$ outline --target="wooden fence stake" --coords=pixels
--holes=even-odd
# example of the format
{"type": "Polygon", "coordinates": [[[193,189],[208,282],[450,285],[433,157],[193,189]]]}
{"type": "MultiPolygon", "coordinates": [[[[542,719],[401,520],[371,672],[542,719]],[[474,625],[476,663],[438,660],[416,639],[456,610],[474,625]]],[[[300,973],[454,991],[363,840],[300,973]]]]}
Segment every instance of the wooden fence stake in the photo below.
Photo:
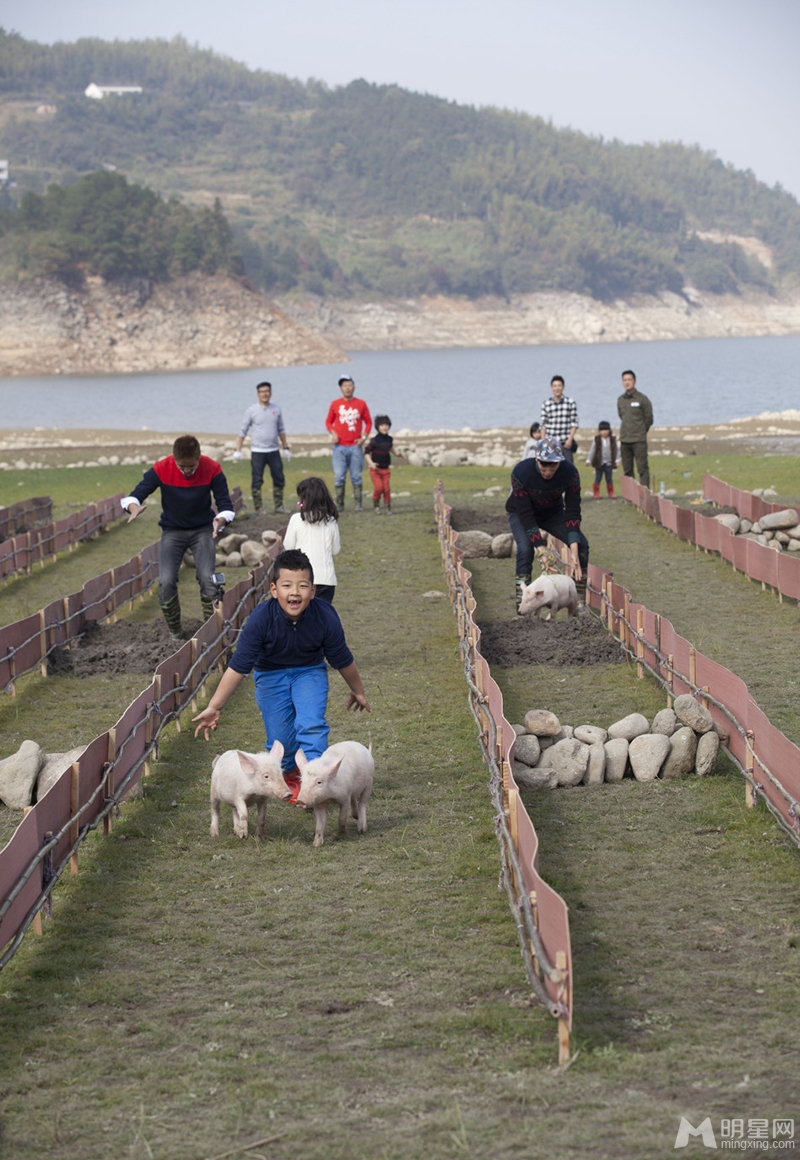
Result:
{"type": "Polygon", "coordinates": [[[643,663],[644,651],[644,643],[643,639],[644,625],[644,618],[643,609],[640,608],[637,612],[637,637],[636,644],[637,666],[637,677],[642,680],[644,676],[644,667],[643,663]]]}
{"type": "MultiPolygon", "coordinates": [[[[570,1033],[567,1019],[558,1018],[558,1061],[560,1067],[569,1063],[570,1053],[570,1033]]],[[[565,1003],[568,992],[567,981],[567,959],[565,951],[558,951],[556,955],[556,967],[562,974],[562,979],[558,986],[558,1000],[565,1003]]]]}
{"type": "MultiPolygon", "coordinates": [[[[38,936],[42,936],[43,932],[41,913],[41,909],[37,908],[32,924],[33,933],[38,936]]],[[[34,807],[32,806],[26,806],[23,810],[23,816],[26,817],[34,807]]]]}
{"type": "MultiPolygon", "coordinates": [[[[539,926],[538,904],[536,891],[529,892],[529,900],[532,913],[533,923],[538,932],[539,926]]],[[[533,942],[530,943],[530,951],[536,973],[540,975],[540,967],[533,942]]]]}
{"type": "MultiPolygon", "coordinates": [[[[75,816],[79,808],[80,762],[74,762],[71,767],[70,776],[70,815],[75,816]]],[[[76,847],[73,852],[70,859],[70,868],[71,876],[78,877],[78,852],[76,847]]],[[[70,839],[71,845],[75,846],[79,836],[79,824],[77,820],[70,825],[70,839]]]]}
{"type": "Polygon", "coordinates": [[[672,709],[674,702],[674,654],[668,654],[667,662],[668,666],[667,685],[668,685],[667,702],[667,707],[672,709]]]}
{"type": "MultiPolygon", "coordinates": [[[[104,796],[109,799],[113,794],[114,771],[113,764],[116,754],[116,727],[112,727],[108,732],[107,755],[107,767],[104,774],[105,786],[104,796]]],[[[112,811],[108,811],[103,820],[103,832],[105,836],[109,836],[113,828],[112,811]]]]}
{"type": "Polygon", "coordinates": [[[630,639],[628,627],[630,618],[630,595],[626,592],[624,598],[624,608],[623,606],[624,619],[620,627],[620,639],[625,647],[629,649],[630,643],[630,639]]]}
{"type": "Polygon", "coordinates": [[[696,689],[696,651],[694,646],[690,646],[689,655],[689,682],[693,693],[696,689]]]}
{"type": "Polygon", "coordinates": [[[519,831],[518,812],[519,795],[516,789],[511,788],[509,791],[509,824],[510,834],[515,853],[519,852],[519,831]]]}
{"type": "MultiPolygon", "coordinates": [[[[754,732],[748,729],[745,734],[746,742],[746,760],[745,773],[754,780],[754,732]]],[[[749,780],[746,780],[745,785],[747,807],[753,808],[755,804],[755,794],[754,789],[749,780]]]]}
{"type": "Polygon", "coordinates": [[[196,693],[197,679],[196,665],[198,657],[198,646],[197,637],[191,638],[191,656],[192,674],[190,678],[190,691],[192,692],[191,705],[191,711],[193,715],[198,714],[198,705],[196,693]]]}
{"type": "Polygon", "coordinates": [[[40,671],[43,677],[47,677],[47,636],[45,614],[44,608],[39,611],[40,639],[41,659],[40,671]]]}
{"type": "Polygon", "coordinates": [[[180,706],[178,687],[181,683],[181,679],[179,673],[174,673],[173,678],[175,713],[175,721],[177,733],[181,733],[180,706]]]}

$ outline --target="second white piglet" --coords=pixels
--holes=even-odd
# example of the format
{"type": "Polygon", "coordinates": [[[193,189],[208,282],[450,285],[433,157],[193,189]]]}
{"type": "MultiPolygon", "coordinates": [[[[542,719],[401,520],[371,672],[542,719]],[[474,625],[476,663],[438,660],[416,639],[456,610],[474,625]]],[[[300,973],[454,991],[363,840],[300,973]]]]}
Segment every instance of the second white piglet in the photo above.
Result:
{"type": "Polygon", "coordinates": [[[211,815],[210,833],[212,837],[218,836],[220,803],[232,806],[234,833],[243,840],[248,835],[248,807],[253,804],[258,805],[257,837],[263,840],[266,806],[269,799],[286,800],[291,797],[291,791],[283,778],[281,763],[284,753],[284,745],[276,739],[271,750],[253,754],[237,750],[229,750],[217,756],[213,762],[210,793],[211,815]]]}
{"type": "Polygon", "coordinates": [[[561,608],[567,608],[569,617],[577,615],[578,599],[576,586],[573,578],[563,575],[542,575],[524,588],[518,615],[524,615],[531,612],[535,613],[544,606],[550,606],[546,620],[553,618],[561,608]]]}
{"type": "Polygon", "coordinates": [[[313,845],[318,848],[323,844],[328,804],[339,804],[339,834],[345,835],[348,809],[357,820],[359,834],[367,830],[367,806],[372,790],[374,775],[374,761],[371,751],[356,741],[344,741],[331,746],[319,757],[308,762],[302,750],[298,750],[295,757],[297,766],[301,773],[301,785],[296,804],[314,810],[316,826],[313,845]]]}

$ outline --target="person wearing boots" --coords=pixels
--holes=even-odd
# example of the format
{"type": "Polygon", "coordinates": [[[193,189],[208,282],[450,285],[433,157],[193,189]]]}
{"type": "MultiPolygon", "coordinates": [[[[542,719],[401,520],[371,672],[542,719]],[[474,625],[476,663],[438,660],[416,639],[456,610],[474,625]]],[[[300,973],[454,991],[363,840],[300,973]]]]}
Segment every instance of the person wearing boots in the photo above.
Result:
{"type": "Polygon", "coordinates": [[[325,424],[331,439],[336,504],[340,513],[344,510],[346,477],[349,470],[353,489],[355,512],[363,511],[362,475],[364,457],[363,446],[373,424],[366,402],[354,396],[355,390],[354,381],[349,377],[341,377],[338,382],[342,397],[331,402],[325,424]]]}
{"type": "Polygon", "coordinates": [[[242,447],[246,436],[250,431],[251,443],[251,490],[254,510],[259,513],[263,507],[262,488],[265,471],[268,466],[272,479],[274,512],[283,514],[287,510],[283,504],[285,479],[281,457],[281,447],[285,460],[290,461],[291,452],[287,441],[281,409],[271,401],[272,386],[269,382],[263,381],[256,386],[258,401],[247,409],[244,414],[233,457],[237,461],[242,458],[242,447]]]}
{"type": "Polygon", "coordinates": [[[595,468],[595,479],[593,485],[593,498],[599,498],[601,481],[605,477],[608,495],[610,499],[615,497],[611,472],[619,466],[616,440],[611,430],[610,423],[606,421],[601,421],[598,426],[598,430],[591,447],[589,456],[586,461],[588,465],[595,468]]]}
{"type": "Polygon", "coordinates": [[[573,464],[567,461],[559,441],[553,437],[544,437],[535,446],[532,458],[522,460],[512,469],[510,493],[505,505],[517,549],[515,587],[517,612],[521,604],[523,584],[530,584],[534,554],[543,554],[546,550],[546,533],[550,533],[566,544],[569,550],[569,572],[575,580],[580,602],[585,604],[589,549],[589,543],[581,529],[581,486],[579,472],[573,464]]]}
{"type": "Polygon", "coordinates": [[[393,451],[393,439],[389,433],[392,421],[388,415],[378,415],[375,420],[376,433],[365,446],[365,456],[373,486],[373,508],[375,513],[379,515],[381,496],[384,500],[384,509],[387,515],[391,515],[391,465],[392,455],[402,460],[403,456],[399,452],[393,451]]]}
{"type": "Polygon", "coordinates": [[[179,571],[185,552],[191,550],[194,560],[204,619],[210,618],[219,591],[212,579],[215,569],[215,540],[218,534],[235,517],[227,482],[218,462],[201,454],[200,444],[194,436],[184,435],[174,441],[172,455],[158,461],[146,471],[141,481],[130,495],[121,500],[121,505],[128,514],[128,523],[132,522],[144,508],[144,500],[157,489],[161,489],[162,514],[159,522],[162,529],[159,559],[159,602],[172,639],[181,639],[181,614],[178,590],[179,571]],[[215,514],[211,504],[212,496],[217,510],[215,514]]]}
{"type": "Polygon", "coordinates": [[[623,475],[633,477],[635,462],[640,484],[646,488],[650,486],[647,434],[653,423],[653,411],[651,400],[636,387],[636,376],[632,370],[627,370],[622,373],[623,394],[618,397],[617,406],[620,419],[620,444],[623,475]]]}

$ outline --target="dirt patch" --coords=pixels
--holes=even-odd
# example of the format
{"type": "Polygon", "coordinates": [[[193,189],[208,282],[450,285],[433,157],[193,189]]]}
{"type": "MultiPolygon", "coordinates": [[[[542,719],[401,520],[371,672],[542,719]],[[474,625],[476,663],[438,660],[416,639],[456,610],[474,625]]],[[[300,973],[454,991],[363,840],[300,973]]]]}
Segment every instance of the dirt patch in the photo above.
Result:
{"type": "MultiPolygon", "coordinates": [[[[152,674],[157,666],[179,647],[179,642],[170,641],[166,622],[160,618],[149,622],[119,621],[115,624],[91,623],[81,637],[69,649],[57,648],[48,656],[48,675],[67,673],[81,677],[102,674],[152,674]]],[[[190,639],[202,624],[200,620],[183,619],[183,639],[190,639]]]]}
{"type": "Polygon", "coordinates": [[[450,522],[454,531],[481,530],[492,536],[510,532],[508,516],[501,504],[505,501],[498,498],[498,509],[497,513],[458,508],[452,508],[450,522]]]}
{"type": "Polygon", "coordinates": [[[481,631],[480,650],[483,657],[491,665],[507,667],[536,664],[549,664],[555,667],[580,667],[612,663],[622,663],[626,658],[619,643],[594,616],[584,615],[567,620],[546,622],[529,616],[509,621],[479,622],[481,631]]]}

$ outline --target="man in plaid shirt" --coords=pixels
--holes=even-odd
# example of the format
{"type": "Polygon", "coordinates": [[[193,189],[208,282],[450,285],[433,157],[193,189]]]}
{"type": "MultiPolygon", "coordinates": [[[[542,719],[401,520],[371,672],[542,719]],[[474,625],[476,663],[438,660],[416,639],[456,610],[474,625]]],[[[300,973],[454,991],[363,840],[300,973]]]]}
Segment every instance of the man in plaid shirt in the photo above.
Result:
{"type": "Polygon", "coordinates": [[[542,403],[541,417],[542,435],[556,439],[563,449],[565,458],[571,463],[577,446],[575,439],[578,423],[577,405],[573,399],[564,395],[565,384],[562,375],[553,375],[550,385],[553,398],[542,403]]]}

